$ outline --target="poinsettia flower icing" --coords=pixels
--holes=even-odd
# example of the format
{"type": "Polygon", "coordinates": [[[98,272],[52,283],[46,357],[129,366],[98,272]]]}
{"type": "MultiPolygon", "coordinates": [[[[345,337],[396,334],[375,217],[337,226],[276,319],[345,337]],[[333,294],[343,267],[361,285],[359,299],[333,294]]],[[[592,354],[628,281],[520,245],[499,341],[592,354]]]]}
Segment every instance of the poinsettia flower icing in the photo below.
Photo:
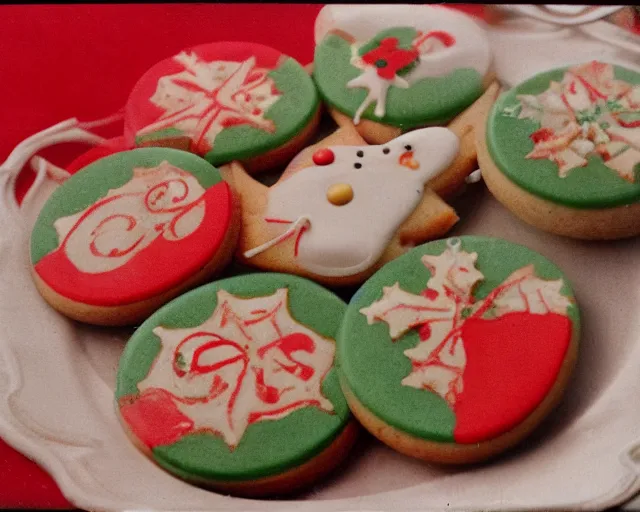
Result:
{"type": "Polygon", "coordinates": [[[200,226],[205,214],[205,205],[203,199],[204,189],[193,175],[165,161],[154,168],[134,168],[132,179],[120,187],[109,190],[107,194],[92,205],[73,215],[57,219],[54,223],[60,242],[60,246],[71,263],[81,272],[93,274],[111,271],[123,266],[160,236],[170,241],[177,241],[188,236],[200,226]]]}
{"type": "Polygon", "coordinates": [[[230,448],[237,446],[249,425],[261,421],[282,419],[300,408],[312,406],[331,414],[334,405],[322,394],[322,382],[333,364],[335,345],[333,341],[322,336],[295,320],[288,311],[288,289],[280,288],[271,296],[243,299],[220,289],[217,294],[217,305],[211,317],[199,326],[182,329],[156,327],[153,332],[160,339],[161,349],[149,373],[138,385],[140,399],[126,402],[121,410],[123,417],[136,419],[138,407],[158,417],[145,419],[145,424],[154,423],[166,433],[165,437],[141,433],[140,435],[160,444],[170,444],[186,433],[205,430],[222,437],[230,448]],[[167,426],[163,419],[165,413],[171,413],[167,422],[178,422],[167,426]],[[151,403],[147,396],[156,397],[151,403]]]}
{"type": "MultiPolygon", "coordinates": [[[[640,87],[615,78],[613,65],[593,61],[583,65],[570,68],[566,71],[561,82],[552,81],[546,91],[537,95],[518,95],[518,118],[536,120],[541,127],[530,136],[535,148],[525,157],[531,159],[549,159],[558,166],[559,176],[565,177],[574,169],[587,166],[590,155],[601,158],[605,165],[629,182],[635,182],[635,167],[640,161],[640,87]]],[[[516,111],[509,110],[505,114],[514,116],[516,111]]]]}
{"type": "Polygon", "coordinates": [[[424,292],[418,295],[402,290],[398,283],[384,288],[382,298],[359,311],[367,318],[368,325],[383,321],[388,325],[390,338],[395,342],[410,330],[417,329],[421,338],[418,345],[403,352],[411,360],[412,370],[402,381],[402,385],[432,391],[454,406],[465,389],[463,377],[467,362],[464,335],[465,324],[476,319],[495,319],[511,313],[524,312],[534,315],[553,313],[566,316],[571,301],[560,293],[564,280],[545,280],[536,276],[533,264],[523,267],[515,271],[485,298],[478,300],[473,295],[474,286],[485,278],[476,267],[477,254],[460,250],[459,245],[451,244],[440,256],[424,255],[421,262],[430,270],[431,276],[424,292]]]}
{"type": "Polygon", "coordinates": [[[138,131],[138,136],[143,136],[171,128],[177,129],[190,139],[190,150],[198,154],[203,155],[212,150],[217,135],[227,127],[245,124],[272,133],[277,129],[273,121],[265,117],[267,110],[277,102],[281,95],[269,73],[272,70],[256,66],[256,57],[251,57],[242,62],[226,61],[204,62],[194,53],[182,52],[174,57],[174,61],[184,67],[183,71],[162,77],[158,80],[157,89],[149,101],[165,112],[157,120],[138,131]]]}

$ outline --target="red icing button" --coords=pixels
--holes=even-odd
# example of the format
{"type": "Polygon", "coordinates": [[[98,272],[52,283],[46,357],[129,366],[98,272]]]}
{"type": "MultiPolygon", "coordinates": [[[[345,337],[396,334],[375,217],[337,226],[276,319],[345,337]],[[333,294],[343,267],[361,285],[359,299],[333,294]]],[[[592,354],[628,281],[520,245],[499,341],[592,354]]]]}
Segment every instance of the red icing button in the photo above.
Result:
{"type": "Polygon", "coordinates": [[[314,153],[312,158],[314,163],[317,165],[328,165],[334,162],[335,156],[333,152],[329,149],[319,149],[314,153]]]}

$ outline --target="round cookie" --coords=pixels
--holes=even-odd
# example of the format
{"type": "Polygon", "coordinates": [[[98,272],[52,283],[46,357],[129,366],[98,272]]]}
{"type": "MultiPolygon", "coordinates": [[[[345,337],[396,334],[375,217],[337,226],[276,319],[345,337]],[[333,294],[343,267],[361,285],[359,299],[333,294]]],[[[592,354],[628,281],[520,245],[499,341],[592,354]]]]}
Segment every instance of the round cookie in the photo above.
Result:
{"type": "Polygon", "coordinates": [[[39,291],[47,302],[63,314],[80,321],[100,325],[125,325],[137,323],[163,304],[187,289],[204,282],[230,261],[237,241],[240,224],[238,206],[229,187],[222,179],[218,170],[197,156],[178,150],[162,148],[145,148],[113,154],[100,159],[68,178],[53,192],[40,213],[31,234],[31,258],[33,278],[39,291]]]}
{"type": "Polygon", "coordinates": [[[329,21],[316,22],[324,27],[320,31],[316,25],[316,44],[313,77],[325,102],[336,112],[339,124],[343,123],[345,116],[351,119],[363,137],[370,143],[386,142],[393,129],[404,131],[423,126],[445,124],[474,103],[492,80],[490,47],[484,31],[469,17],[452,9],[436,6],[393,5],[389,6],[327,7],[329,21]]]}
{"type": "Polygon", "coordinates": [[[377,146],[358,145],[359,136],[354,130],[342,129],[326,139],[331,143],[316,145],[312,151],[305,150],[293,160],[278,182],[269,188],[248,176],[239,164],[221,168],[222,174],[240,199],[243,219],[243,224],[236,256],[242,262],[264,270],[291,273],[307,277],[324,284],[337,286],[361,283],[384,263],[407,251],[412,246],[444,235],[458,220],[456,212],[425,185],[448,168],[458,155],[459,141],[456,135],[446,128],[434,127],[409,132],[386,144],[377,146]]]}
{"type": "Polygon", "coordinates": [[[155,65],[137,82],[130,95],[125,110],[125,136],[129,144],[140,146],[165,146],[190,151],[203,157],[215,166],[239,159],[253,173],[283,164],[300,150],[313,134],[318,124],[320,108],[319,98],[311,78],[298,62],[274,49],[259,44],[244,42],[218,42],[193,47],[155,65]]]}
{"type": "Polygon", "coordinates": [[[248,274],[219,281],[196,289],[171,302],[148,319],[130,339],[121,358],[117,375],[116,398],[120,420],[135,444],[158,465],[179,478],[220,491],[247,496],[260,496],[290,492],[313,483],[340,463],[355,440],[357,429],[340,388],[334,365],[335,339],[346,305],[336,296],[310,281],[282,274],[248,274]]]}
{"type": "Polygon", "coordinates": [[[578,310],[569,284],[559,269],[545,258],[523,246],[495,238],[468,236],[425,244],[387,265],[364,284],[349,304],[338,339],[338,369],[344,393],[355,416],[374,435],[399,452],[427,461],[442,463],[472,463],[489,458],[516,444],[538,425],[560,399],[576,360],[580,325],[578,310]]]}
{"type": "Polygon", "coordinates": [[[522,220],[543,230],[561,235],[583,239],[616,239],[640,234],[640,74],[611,64],[594,62],[552,70],[535,76],[506,93],[495,103],[484,132],[479,132],[478,159],[487,186],[496,198],[522,220]]]}

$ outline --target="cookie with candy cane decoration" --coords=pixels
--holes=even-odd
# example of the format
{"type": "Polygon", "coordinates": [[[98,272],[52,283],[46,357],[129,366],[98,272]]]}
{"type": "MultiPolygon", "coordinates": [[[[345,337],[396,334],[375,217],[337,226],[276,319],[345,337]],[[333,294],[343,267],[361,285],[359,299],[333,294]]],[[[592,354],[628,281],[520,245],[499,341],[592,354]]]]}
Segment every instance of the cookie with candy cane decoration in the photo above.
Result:
{"type": "Polygon", "coordinates": [[[137,323],[160,306],[185,290],[204,282],[230,262],[237,240],[240,223],[238,206],[228,185],[223,182],[217,169],[198,157],[186,152],[164,148],[143,148],[103,157],[64,180],[48,199],[37,220],[31,235],[31,258],[33,279],[43,298],[58,311],[74,319],[97,325],[125,325],[137,323]]]}
{"type": "Polygon", "coordinates": [[[298,152],[313,135],[319,122],[320,102],[314,85],[308,74],[298,62],[274,49],[259,44],[244,42],[216,42],[187,49],[153,66],[137,83],[130,94],[125,111],[125,135],[130,146],[163,146],[190,151],[206,159],[214,165],[221,165],[234,160],[242,161],[249,171],[257,172],[284,164],[298,152]]]}
{"type": "Polygon", "coordinates": [[[366,282],[350,301],[338,339],[338,366],[342,387],[354,415],[372,434],[397,451],[429,462],[450,463],[470,463],[488,459],[515,445],[535,429],[560,400],[567,385],[577,357],[580,323],[579,312],[568,280],[551,261],[525,247],[496,238],[466,236],[425,244],[388,264],[366,282]]]}
{"type": "Polygon", "coordinates": [[[243,216],[241,235],[236,255],[240,261],[264,270],[293,273],[330,285],[349,285],[361,282],[379,267],[419,243],[443,236],[458,220],[454,210],[426,185],[447,170],[458,155],[459,139],[450,129],[437,127],[416,130],[382,145],[368,146],[352,127],[344,127],[323,141],[298,155],[275,185],[266,187],[249,176],[238,163],[221,168],[223,176],[240,198],[243,216]]]}
{"type": "Polygon", "coordinates": [[[640,235],[640,74],[625,68],[602,62],[594,61],[538,74],[503,95],[494,106],[485,129],[478,132],[478,160],[488,187],[495,197],[523,221],[551,233],[582,239],[615,239],[640,235]]]}
{"type": "Polygon", "coordinates": [[[426,126],[446,124],[474,103],[493,81],[489,43],[482,28],[466,15],[447,8],[435,6],[382,5],[361,7],[345,6],[326,6],[316,20],[316,45],[313,76],[321,95],[339,124],[352,123],[369,143],[383,143],[409,130],[426,126]]]}
{"type": "Polygon", "coordinates": [[[313,483],[340,463],[355,440],[357,428],[342,394],[334,366],[335,340],[346,305],[336,296],[312,282],[294,276],[268,273],[238,276],[201,287],[174,300],[146,321],[129,341],[121,358],[117,376],[116,395],[119,418],[136,445],[159,466],[182,479],[223,492],[249,496],[288,493],[313,483]]]}

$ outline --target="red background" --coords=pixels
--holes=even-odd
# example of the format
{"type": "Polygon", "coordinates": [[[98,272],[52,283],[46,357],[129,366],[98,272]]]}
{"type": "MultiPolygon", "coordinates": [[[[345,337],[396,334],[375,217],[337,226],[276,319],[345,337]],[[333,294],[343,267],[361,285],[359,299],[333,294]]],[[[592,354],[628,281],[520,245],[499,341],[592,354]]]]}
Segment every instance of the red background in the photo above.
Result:
{"type": "MultiPolygon", "coordinates": [[[[0,6],[0,87],[2,136],[0,140],[0,162],[4,160],[14,146],[29,135],[73,116],[85,121],[103,118],[116,112],[123,106],[130,90],[141,75],[156,62],[177,53],[183,48],[218,40],[247,40],[272,46],[306,64],[313,59],[313,22],[322,5],[243,4],[152,4],[148,5],[46,5],[0,6]]],[[[0,441],[0,508],[67,508],[71,506],[44,471],[0,441]]],[[[41,152],[44,157],[63,167],[87,147],[67,144],[41,152]]],[[[33,178],[31,170],[21,174],[18,193],[22,195],[33,178]]],[[[457,6],[471,13],[480,14],[483,6],[457,6]]],[[[116,136],[121,125],[101,135],[116,136]]]]}

